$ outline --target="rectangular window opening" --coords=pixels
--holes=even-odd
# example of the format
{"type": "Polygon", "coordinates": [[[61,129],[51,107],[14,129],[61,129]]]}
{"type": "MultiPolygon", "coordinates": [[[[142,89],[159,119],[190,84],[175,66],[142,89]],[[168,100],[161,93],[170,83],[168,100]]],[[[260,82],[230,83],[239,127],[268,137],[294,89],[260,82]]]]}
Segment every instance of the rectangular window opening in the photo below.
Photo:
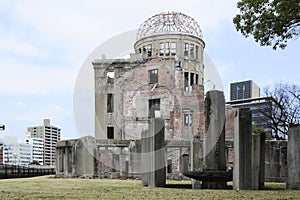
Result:
{"type": "Polygon", "coordinates": [[[170,42],[166,42],[165,45],[166,43],[166,51],[165,55],[168,56],[170,55],[170,49],[171,47],[170,42]]]}
{"type": "Polygon", "coordinates": [[[150,99],[149,102],[149,117],[152,118],[158,118],[162,117],[160,115],[160,99],[150,99]]]}
{"type": "Polygon", "coordinates": [[[194,85],[194,73],[190,73],[190,86],[194,85]]]}
{"type": "Polygon", "coordinates": [[[176,55],[176,44],[177,43],[173,42],[171,44],[171,55],[174,56],[176,55]]]}
{"type": "Polygon", "coordinates": [[[149,44],[148,43],[147,48],[148,57],[151,57],[152,55],[152,46],[153,45],[149,44]]]}
{"type": "Polygon", "coordinates": [[[185,113],[184,116],[184,126],[192,126],[192,114],[190,113],[185,113]]]}
{"type": "Polygon", "coordinates": [[[157,83],[158,83],[158,69],[152,69],[154,70],[149,70],[149,82],[150,84],[157,83]]]}
{"type": "Polygon", "coordinates": [[[199,85],[199,74],[196,74],[196,80],[195,80],[197,85],[199,85]]]}
{"type": "Polygon", "coordinates": [[[114,105],[113,98],[113,94],[107,94],[107,113],[113,113],[114,111],[114,105]]]}
{"type": "Polygon", "coordinates": [[[196,59],[199,59],[199,47],[200,46],[196,45],[196,59]]]}
{"type": "Polygon", "coordinates": [[[164,56],[164,43],[160,43],[160,56],[164,56]]]}
{"type": "Polygon", "coordinates": [[[107,74],[107,83],[112,84],[114,84],[114,71],[108,71],[107,74]]]}
{"type": "Polygon", "coordinates": [[[194,58],[194,44],[190,44],[190,58],[194,58]]]}
{"type": "Polygon", "coordinates": [[[189,91],[189,72],[184,72],[184,91],[189,91]]]}
{"type": "Polygon", "coordinates": [[[188,56],[189,46],[189,44],[188,43],[184,43],[184,56],[188,56]]]}
{"type": "Polygon", "coordinates": [[[107,139],[114,139],[114,127],[107,127],[107,139]]]}

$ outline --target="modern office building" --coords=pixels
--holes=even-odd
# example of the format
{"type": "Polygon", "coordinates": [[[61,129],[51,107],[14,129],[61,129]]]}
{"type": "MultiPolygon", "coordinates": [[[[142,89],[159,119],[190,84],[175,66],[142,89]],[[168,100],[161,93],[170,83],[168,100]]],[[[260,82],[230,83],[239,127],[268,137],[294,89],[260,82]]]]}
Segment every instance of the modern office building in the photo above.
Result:
{"type": "Polygon", "coordinates": [[[31,155],[32,149],[32,148],[30,144],[20,143],[7,143],[3,144],[3,160],[4,164],[19,165],[27,165],[31,162],[32,158],[32,153],[31,155]]]}
{"type": "Polygon", "coordinates": [[[240,100],[242,99],[259,98],[260,96],[260,88],[256,85],[254,81],[250,80],[246,80],[248,81],[244,81],[238,82],[230,83],[230,101],[240,100]]]}
{"type": "MultiPolygon", "coordinates": [[[[252,80],[248,80],[246,81],[236,82],[230,84],[230,102],[227,103],[233,108],[250,108],[252,112],[252,125],[260,128],[264,128],[267,131],[271,131],[270,124],[268,118],[263,114],[270,111],[270,99],[266,97],[260,97],[260,89],[252,80]]],[[[229,108],[228,106],[227,111],[229,108]]]]}
{"type": "Polygon", "coordinates": [[[31,138],[39,138],[43,139],[44,143],[44,150],[43,148],[44,154],[44,159],[43,164],[46,165],[55,165],[55,152],[56,144],[60,139],[61,129],[58,127],[51,125],[49,119],[44,119],[43,124],[44,125],[39,126],[29,127],[27,128],[27,132],[29,132],[31,138]]]}

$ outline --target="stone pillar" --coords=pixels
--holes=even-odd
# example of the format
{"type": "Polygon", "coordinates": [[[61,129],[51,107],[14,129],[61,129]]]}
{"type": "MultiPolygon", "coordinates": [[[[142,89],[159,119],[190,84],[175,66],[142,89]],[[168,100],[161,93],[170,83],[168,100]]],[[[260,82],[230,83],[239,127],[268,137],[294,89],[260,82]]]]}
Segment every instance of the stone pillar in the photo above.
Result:
{"type": "MultiPolygon", "coordinates": [[[[221,91],[214,90],[206,93],[205,104],[205,125],[204,148],[203,171],[226,171],[225,144],[225,104],[224,93],[221,91]]],[[[227,188],[227,182],[209,182],[203,181],[202,188],[227,188]]]]}
{"type": "Polygon", "coordinates": [[[115,172],[120,172],[120,158],[119,154],[117,154],[113,153],[112,158],[113,158],[112,163],[112,171],[115,172]]]}
{"type": "Polygon", "coordinates": [[[68,172],[69,164],[68,160],[69,156],[68,153],[69,155],[69,149],[67,145],[65,148],[64,146],[64,152],[63,150],[64,155],[63,158],[64,166],[63,164],[64,168],[64,177],[68,177],[68,172]]]}
{"type": "Polygon", "coordinates": [[[75,171],[76,175],[80,177],[92,177],[96,175],[97,171],[96,172],[97,166],[96,158],[97,156],[97,152],[96,154],[97,148],[95,138],[94,138],[90,136],[80,138],[76,143],[75,146],[76,150],[75,155],[76,164],[75,171]]]}
{"type": "Polygon", "coordinates": [[[237,109],[234,121],[234,157],[233,180],[233,188],[243,190],[251,189],[251,180],[252,176],[251,171],[251,143],[252,121],[252,117],[250,109],[246,108],[242,108],[238,110],[237,109]]]}
{"type": "Polygon", "coordinates": [[[187,172],[189,171],[188,167],[189,169],[189,155],[187,154],[182,154],[184,155],[180,156],[181,162],[180,161],[181,169],[181,173],[187,172]]]}
{"type": "Polygon", "coordinates": [[[256,189],[254,190],[262,189],[262,188],[264,185],[264,171],[265,155],[264,157],[265,152],[264,148],[265,144],[265,134],[263,133],[253,133],[252,136],[252,167],[251,165],[252,173],[251,171],[252,177],[252,188],[250,189],[256,189]]]}
{"type": "Polygon", "coordinates": [[[150,119],[149,130],[147,131],[143,131],[142,136],[141,142],[142,148],[142,185],[144,186],[161,187],[165,186],[166,178],[165,160],[165,156],[164,127],[164,121],[161,119],[155,118],[150,119]]]}
{"type": "MultiPolygon", "coordinates": [[[[191,152],[192,158],[191,167],[191,171],[202,171],[203,167],[202,169],[203,154],[202,156],[203,151],[202,149],[202,145],[200,141],[200,137],[199,136],[195,136],[193,139],[193,141],[191,143],[191,152]]],[[[191,179],[192,184],[192,188],[195,189],[200,189],[201,187],[201,181],[195,180],[196,179],[191,179]]]]}
{"type": "Polygon", "coordinates": [[[300,125],[289,126],[288,136],[287,155],[287,168],[286,189],[291,189],[300,190],[300,140],[300,125]]]}

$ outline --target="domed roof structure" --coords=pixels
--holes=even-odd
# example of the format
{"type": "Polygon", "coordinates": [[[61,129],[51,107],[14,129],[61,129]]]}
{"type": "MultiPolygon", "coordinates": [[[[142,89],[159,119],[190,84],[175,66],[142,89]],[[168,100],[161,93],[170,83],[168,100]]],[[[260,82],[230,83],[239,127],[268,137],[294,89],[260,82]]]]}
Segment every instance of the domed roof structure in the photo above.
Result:
{"type": "Polygon", "coordinates": [[[198,24],[194,19],[189,16],[179,12],[162,12],[164,13],[157,14],[151,17],[145,21],[144,22],[139,28],[137,34],[137,40],[149,36],[162,33],[168,33],[172,32],[176,33],[187,33],[200,38],[202,39],[203,35],[199,25],[198,24]]]}

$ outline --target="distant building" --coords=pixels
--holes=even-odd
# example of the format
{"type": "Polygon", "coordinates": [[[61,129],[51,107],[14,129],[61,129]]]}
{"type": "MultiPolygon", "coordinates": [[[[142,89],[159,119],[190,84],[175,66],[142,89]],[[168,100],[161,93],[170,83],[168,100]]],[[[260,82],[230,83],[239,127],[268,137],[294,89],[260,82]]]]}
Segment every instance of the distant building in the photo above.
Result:
{"type": "Polygon", "coordinates": [[[255,98],[259,98],[260,96],[260,88],[251,80],[247,80],[249,81],[246,81],[230,83],[230,101],[246,99],[255,98]]]}
{"type": "Polygon", "coordinates": [[[26,144],[30,144],[32,147],[32,158],[31,162],[34,161],[38,161],[40,165],[44,165],[44,139],[40,138],[36,138],[30,137],[30,133],[26,133],[26,137],[25,140],[26,144]]]}
{"type": "MultiPolygon", "coordinates": [[[[268,108],[270,108],[269,98],[265,97],[260,98],[260,89],[252,80],[248,80],[246,81],[245,81],[230,83],[230,102],[227,102],[227,104],[230,104],[232,108],[250,108],[252,112],[252,125],[260,128],[264,128],[266,132],[267,131],[271,131],[270,125],[268,120],[264,113],[268,112],[268,108]]],[[[229,106],[227,110],[230,108],[229,106]]]]}
{"type": "Polygon", "coordinates": [[[40,138],[44,140],[44,165],[55,165],[55,152],[56,144],[60,139],[61,129],[58,127],[51,125],[49,119],[44,119],[43,124],[42,126],[38,126],[30,127],[27,128],[27,132],[29,132],[31,138],[40,138]]]}
{"type": "Polygon", "coordinates": [[[4,164],[21,165],[28,165],[31,161],[32,156],[31,151],[32,153],[32,148],[30,144],[18,143],[5,143],[3,146],[3,162],[4,164]]]}
{"type": "Polygon", "coordinates": [[[270,132],[271,132],[271,126],[269,120],[265,115],[268,112],[270,112],[270,105],[271,107],[270,99],[267,97],[264,97],[260,98],[254,98],[246,100],[235,101],[227,102],[227,104],[230,104],[232,108],[250,108],[250,109],[252,112],[252,125],[259,128],[263,128],[265,131],[270,132]]]}

